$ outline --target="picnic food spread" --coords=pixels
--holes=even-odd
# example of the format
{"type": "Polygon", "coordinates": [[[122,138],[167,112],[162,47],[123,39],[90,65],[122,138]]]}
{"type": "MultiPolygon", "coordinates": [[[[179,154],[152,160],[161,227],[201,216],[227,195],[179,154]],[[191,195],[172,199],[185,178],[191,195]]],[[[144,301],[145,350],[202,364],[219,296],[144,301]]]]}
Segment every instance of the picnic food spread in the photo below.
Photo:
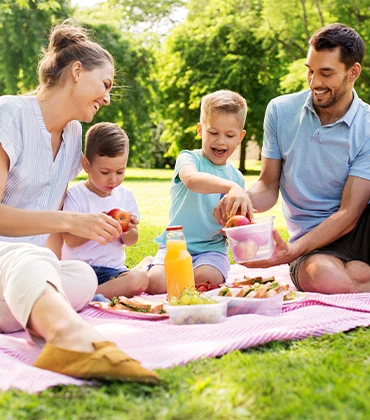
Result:
{"type": "Polygon", "coordinates": [[[293,300],[296,296],[296,291],[289,291],[289,284],[281,284],[277,281],[276,281],[274,276],[264,278],[259,276],[253,277],[244,276],[243,279],[234,280],[233,285],[234,288],[241,288],[235,295],[227,286],[222,287],[219,293],[219,296],[233,296],[237,297],[260,298],[266,298],[274,296],[280,293],[288,292],[284,294],[284,300],[293,300]]]}
{"type": "Polygon", "coordinates": [[[264,278],[262,277],[252,277],[250,278],[245,276],[243,280],[235,280],[233,286],[242,288],[234,295],[230,293],[230,289],[226,287],[227,290],[220,290],[219,296],[233,296],[237,297],[260,298],[268,298],[287,291],[289,290],[289,284],[281,284],[275,280],[274,276],[264,278]]]}

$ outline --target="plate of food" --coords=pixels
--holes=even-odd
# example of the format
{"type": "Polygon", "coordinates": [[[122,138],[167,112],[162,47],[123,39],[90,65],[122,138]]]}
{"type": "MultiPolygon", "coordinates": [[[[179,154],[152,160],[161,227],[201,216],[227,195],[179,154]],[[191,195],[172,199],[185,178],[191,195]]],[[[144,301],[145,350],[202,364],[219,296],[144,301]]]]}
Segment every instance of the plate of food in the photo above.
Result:
{"type": "Polygon", "coordinates": [[[260,276],[252,277],[245,276],[241,279],[235,279],[233,283],[228,287],[245,289],[248,293],[248,297],[256,297],[255,294],[261,295],[261,291],[267,295],[267,296],[276,294],[277,293],[285,292],[283,301],[283,305],[289,304],[293,303],[298,302],[306,298],[306,293],[290,290],[288,284],[283,284],[277,281],[274,276],[266,277],[264,278],[260,276]],[[260,291],[259,293],[254,289],[259,289],[260,291]],[[271,285],[274,287],[271,290],[271,285]],[[264,284],[266,287],[262,288],[264,284]],[[267,290],[270,288],[271,291],[267,290]]]}
{"type": "Polygon", "coordinates": [[[298,291],[289,290],[284,296],[283,303],[283,305],[289,305],[289,304],[298,302],[303,300],[307,297],[306,293],[298,291]]]}
{"type": "Polygon", "coordinates": [[[111,312],[113,311],[120,315],[141,319],[162,319],[170,317],[168,313],[164,308],[163,301],[145,298],[139,296],[135,296],[132,298],[128,298],[124,296],[113,297],[110,302],[91,302],[91,306],[102,310],[111,312]]]}

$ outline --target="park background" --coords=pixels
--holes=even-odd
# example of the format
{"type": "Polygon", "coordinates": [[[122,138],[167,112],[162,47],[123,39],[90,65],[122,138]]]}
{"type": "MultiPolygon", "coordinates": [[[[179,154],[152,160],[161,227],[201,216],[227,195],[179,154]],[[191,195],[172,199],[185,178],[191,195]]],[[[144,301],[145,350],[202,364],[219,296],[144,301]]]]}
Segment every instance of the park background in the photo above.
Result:
{"type": "MultiPolygon", "coordinates": [[[[370,0],[165,0],[154,2],[147,0],[60,0],[0,0],[0,94],[23,94],[37,87],[36,71],[41,47],[46,47],[49,27],[71,16],[91,30],[96,39],[115,56],[117,72],[110,107],[101,109],[93,121],[114,121],[126,130],[131,142],[129,166],[124,183],[136,196],[141,214],[140,237],[138,244],[128,250],[128,263],[133,265],[146,255],[153,254],[156,248],[152,240],[166,225],[168,218],[170,185],[173,165],[180,149],[200,147],[201,143],[195,132],[201,97],[214,90],[229,89],[240,92],[248,101],[247,135],[241,147],[233,157],[233,162],[245,175],[247,187],[256,181],[260,170],[260,147],[262,143],[264,114],[267,103],[276,96],[306,89],[304,61],[309,37],[317,29],[326,24],[339,21],[356,28],[368,47],[370,32],[370,0]]],[[[221,358],[200,360],[181,367],[160,371],[161,385],[155,388],[143,385],[107,384],[100,387],[56,387],[34,396],[17,391],[0,393],[0,419],[8,419],[228,419],[368,419],[370,415],[370,368],[368,352],[369,330],[360,328],[347,333],[307,339],[297,342],[279,342],[240,352],[233,352],[221,358]]],[[[366,103],[370,101],[370,71],[365,57],[362,73],[355,87],[359,95],[366,103]]],[[[287,234],[279,203],[269,213],[276,215],[276,225],[286,240],[287,234]]]]}

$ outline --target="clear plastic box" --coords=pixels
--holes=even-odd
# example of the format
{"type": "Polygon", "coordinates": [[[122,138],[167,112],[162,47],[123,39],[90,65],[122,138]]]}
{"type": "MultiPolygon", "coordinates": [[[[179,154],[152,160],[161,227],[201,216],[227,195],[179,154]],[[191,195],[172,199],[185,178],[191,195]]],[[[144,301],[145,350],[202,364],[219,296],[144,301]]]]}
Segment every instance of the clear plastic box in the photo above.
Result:
{"type": "Polygon", "coordinates": [[[240,263],[271,258],[274,246],[273,235],[273,230],[274,216],[257,218],[252,224],[229,228],[223,228],[227,236],[230,248],[234,259],[236,263],[240,263]]]}
{"type": "MultiPolygon", "coordinates": [[[[245,297],[223,296],[218,296],[220,289],[216,289],[205,293],[218,300],[224,299],[227,303],[227,316],[246,314],[254,314],[270,316],[277,316],[281,314],[283,305],[284,293],[280,293],[271,297],[265,298],[249,298],[245,297]]],[[[235,294],[242,289],[239,288],[230,288],[233,294],[235,294]]]]}
{"type": "Polygon", "coordinates": [[[217,303],[193,305],[167,305],[165,310],[169,313],[170,319],[172,324],[182,325],[199,324],[210,324],[222,322],[226,320],[227,306],[227,301],[216,297],[217,303]]]}

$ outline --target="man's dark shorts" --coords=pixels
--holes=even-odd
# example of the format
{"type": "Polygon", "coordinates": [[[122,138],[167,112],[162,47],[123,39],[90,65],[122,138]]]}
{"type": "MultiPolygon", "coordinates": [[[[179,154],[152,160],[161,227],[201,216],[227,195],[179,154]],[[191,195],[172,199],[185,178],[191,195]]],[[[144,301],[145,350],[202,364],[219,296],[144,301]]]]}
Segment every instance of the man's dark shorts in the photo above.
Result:
{"type": "Polygon", "coordinates": [[[290,274],[292,281],[298,290],[302,290],[298,281],[298,271],[301,264],[309,257],[315,254],[325,254],[334,256],[346,262],[357,260],[362,261],[370,265],[370,204],[368,204],[356,225],[356,227],[350,232],[341,237],[332,243],[302,256],[297,259],[290,264],[290,274]]]}

